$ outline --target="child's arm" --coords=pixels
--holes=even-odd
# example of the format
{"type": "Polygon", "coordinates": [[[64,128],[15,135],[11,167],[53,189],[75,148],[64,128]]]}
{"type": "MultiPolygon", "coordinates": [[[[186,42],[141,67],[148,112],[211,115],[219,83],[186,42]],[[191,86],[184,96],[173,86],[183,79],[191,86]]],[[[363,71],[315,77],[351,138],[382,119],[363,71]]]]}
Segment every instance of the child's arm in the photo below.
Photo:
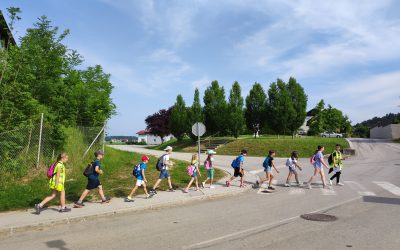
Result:
{"type": "Polygon", "coordinates": [[[144,182],[148,183],[147,182],[147,180],[145,176],[145,172],[143,168],[141,171],[142,171],[142,174],[144,182]]]}
{"type": "Polygon", "coordinates": [[[99,169],[99,166],[96,166],[95,168],[95,172],[99,174],[103,174],[103,170],[99,169]]]}
{"type": "Polygon", "coordinates": [[[321,162],[323,166],[324,165],[327,169],[331,168],[329,167],[328,166],[325,162],[323,158],[321,158],[321,162]]]}
{"type": "Polygon", "coordinates": [[[275,167],[274,161],[274,159],[271,163],[272,166],[279,175],[280,171],[275,167]]]}
{"type": "Polygon", "coordinates": [[[201,176],[201,172],[199,170],[198,164],[196,164],[196,170],[199,175],[200,178],[201,176]]]}
{"type": "Polygon", "coordinates": [[[301,172],[302,170],[302,169],[297,163],[296,161],[295,166],[300,169],[301,172]]]}

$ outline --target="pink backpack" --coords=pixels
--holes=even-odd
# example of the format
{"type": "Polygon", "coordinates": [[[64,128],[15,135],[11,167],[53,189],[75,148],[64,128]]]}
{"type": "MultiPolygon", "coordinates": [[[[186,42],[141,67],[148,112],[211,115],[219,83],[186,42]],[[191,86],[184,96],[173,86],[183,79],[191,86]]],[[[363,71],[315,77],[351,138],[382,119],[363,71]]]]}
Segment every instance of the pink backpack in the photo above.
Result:
{"type": "Polygon", "coordinates": [[[210,163],[207,159],[206,161],[205,159],[204,166],[206,169],[207,170],[209,170],[211,168],[210,163]]]}
{"type": "Polygon", "coordinates": [[[49,166],[47,170],[47,176],[49,179],[53,177],[55,175],[54,171],[55,167],[57,164],[57,162],[55,162],[49,166]]]}
{"type": "Polygon", "coordinates": [[[190,165],[189,164],[187,168],[186,171],[187,169],[187,174],[190,176],[192,176],[194,172],[194,166],[190,165]]]}
{"type": "Polygon", "coordinates": [[[314,154],[311,158],[310,156],[310,164],[313,165],[315,164],[315,156],[314,154]]]}

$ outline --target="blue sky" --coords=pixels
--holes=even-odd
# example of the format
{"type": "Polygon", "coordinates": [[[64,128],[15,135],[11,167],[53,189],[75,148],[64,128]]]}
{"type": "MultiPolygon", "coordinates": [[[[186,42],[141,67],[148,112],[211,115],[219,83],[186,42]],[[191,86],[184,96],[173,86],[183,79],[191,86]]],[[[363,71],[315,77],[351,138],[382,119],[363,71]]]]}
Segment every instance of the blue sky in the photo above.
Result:
{"type": "Polygon", "coordinates": [[[192,104],[194,88],[199,87],[202,93],[212,80],[218,80],[228,92],[235,79],[242,85],[243,97],[247,94],[254,82],[261,82],[266,90],[278,77],[286,80],[292,75],[303,85],[309,97],[308,107],[312,108],[322,97],[328,103],[344,111],[354,123],[391,112],[400,112],[400,14],[400,2],[383,0],[346,1],[247,0],[192,1],[110,0],[38,0],[34,1],[2,0],[0,6],[4,13],[6,7],[13,6],[22,8],[22,20],[16,25],[17,37],[24,34],[27,27],[31,27],[38,16],[47,15],[59,29],[71,29],[71,34],[65,41],[69,48],[77,50],[85,59],[85,66],[100,64],[111,76],[115,88],[112,96],[119,113],[108,122],[109,133],[113,135],[133,135],[145,126],[144,120],[146,116],[173,104],[178,94],[182,94],[188,106],[192,104]]]}

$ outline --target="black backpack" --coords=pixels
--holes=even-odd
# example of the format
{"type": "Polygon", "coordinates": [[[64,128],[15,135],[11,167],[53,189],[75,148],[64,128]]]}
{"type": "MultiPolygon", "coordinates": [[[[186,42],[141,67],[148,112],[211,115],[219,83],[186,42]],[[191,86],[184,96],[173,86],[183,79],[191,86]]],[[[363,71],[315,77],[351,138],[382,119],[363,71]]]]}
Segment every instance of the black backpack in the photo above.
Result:
{"type": "Polygon", "coordinates": [[[333,153],[329,155],[328,160],[328,164],[330,164],[330,165],[334,163],[333,157],[333,153]]]}
{"type": "Polygon", "coordinates": [[[161,171],[163,169],[164,165],[163,160],[164,156],[168,155],[167,154],[163,154],[160,158],[158,158],[156,165],[156,167],[157,171],[161,171]]]}
{"type": "Polygon", "coordinates": [[[90,175],[94,173],[94,162],[92,162],[88,164],[83,173],[83,174],[85,177],[89,177],[90,175]]]}

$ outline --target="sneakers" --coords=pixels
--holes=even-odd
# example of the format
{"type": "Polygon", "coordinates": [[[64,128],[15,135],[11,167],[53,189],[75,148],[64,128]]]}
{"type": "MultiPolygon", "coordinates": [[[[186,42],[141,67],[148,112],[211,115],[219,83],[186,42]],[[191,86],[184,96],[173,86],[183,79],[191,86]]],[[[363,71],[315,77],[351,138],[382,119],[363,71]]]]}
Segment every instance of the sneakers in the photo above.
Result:
{"type": "Polygon", "coordinates": [[[185,190],[184,188],[183,193],[189,193],[189,192],[186,188],[185,190]]]}
{"type": "Polygon", "coordinates": [[[203,189],[204,187],[205,189],[205,182],[203,182],[201,184],[203,189]]]}
{"type": "Polygon", "coordinates": [[[154,189],[152,189],[148,192],[152,195],[158,194],[157,193],[155,189],[154,189]]]}
{"type": "Polygon", "coordinates": [[[340,183],[335,184],[338,186],[344,186],[344,184],[339,182],[340,183]]]}
{"type": "Polygon", "coordinates": [[[84,202],[78,202],[80,201],[76,202],[75,201],[74,208],[81,208],[85,206],[83,203],[84,202]]]}
{"type": "Polygon", "coordinates": [[[65,207],[63,208],[62,208],[58,211],[61,213],[66,212],[70,212],[71,210],[71,208],[65,207]]]}
{"type": "Polygon", "coordinates": [[[170,191],[168,192],[174,192],[176,191],[172,188],[168,190],[170,191]]]}
{"type": "Polygon", "coordinates": [[[226,181],[226,187],[229,187],[230,186],[230,182],[228,181],[226,181]]]}
{"type": "Polygon", "coordinates": [[[291,187],[292,186],[288,183],[284,183],[286,184],[283,186],[287,187],[291,187]]]}
{"type": "Polygon", "coordinates": [[[307,183],[307,187],[308,189],[312,189],[311,184],[309,183],[307,183]]]}
{"type": "Polygon", "coordinates": [[[41,209],[40,204],[35,204],[35,211],[37,215],[40,215],[41,209]]]}
{"type": "Polygon", "coordinates": [[[134,198],[133,200],[131,196],[129,196],[125,198],[125,202],[133,202],[134,200],[134,198]]]}
{"type": "Polygon", "coordinates": [[[210,189],[214,189],[216,187],[212,185],[211,184],[210,189]]]}
{"type": "Polygon", "coordinates": [[[256,187],[259,187],[260,185],[260,183],[257,179],[256,183],[256,187]]]}
{"type": "Polygon", "coordinates": [[[331,186],[333,185],[332,180],[329,180],[330,187],[331,186]]]}
{"type": "Polygon", "coordinates": [[[101,201],[101,204],[105,204],[110,202],[111,198],[107,197],[105,197],[105,199],[101,201]]]}
{"type": "Polygon", "coordinates": [[[268,190],[275,190],[275,188],[271,186],[268,186],[268,190]]]}
{"type": "Polygon", "coordinates": [[[150,194],[148,195],[144,198],[149,199],[153,197],[154,196],[150,194]]]}

